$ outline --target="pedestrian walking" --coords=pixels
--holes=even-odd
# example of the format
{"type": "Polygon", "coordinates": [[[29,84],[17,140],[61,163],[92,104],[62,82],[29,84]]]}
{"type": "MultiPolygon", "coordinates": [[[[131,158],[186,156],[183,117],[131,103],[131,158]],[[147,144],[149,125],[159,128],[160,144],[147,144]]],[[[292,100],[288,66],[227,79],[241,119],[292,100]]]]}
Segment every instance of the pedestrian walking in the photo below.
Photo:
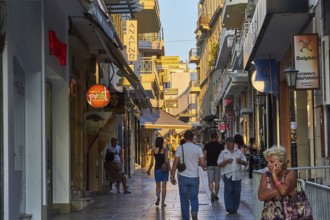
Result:
{"type": "Polygon", "coordinates": [[[150,175],[150,171],[152,168],[155,160],[155,165],[154,174],[156,185],[156,195],[157,199],[156,200],[155,205],[158,206],[160,202],[160,194],[162,197],[161,206],[164,207],[166,206],[165,202],[166,192],[166,187],[169,177],[170,165],[168,155],[168,151],[166,147],[164,147],[164,139],[161,137],[157,137],[155,141],[155,146],[152,150],[153,155],[149,166],[148,170],[146,171],[147,175],[150,175]],[[163,168],[166,167],[167,165],[167,168],[163,168]]]}
{"type": "Polygon", "coordinates": [[[243,172],[242,165],[247,165],[246,159],[244,155],[238,148],[235,144],[233,137],[228,137],[225,143],[226,147],[220,154],[218,160],[218,164],[221,168],[221,173],[224,183],[224,198],[226,210],[229,214],[236,214],[239,207],[241,192],[241,181],[243,177],[243,172]]]}
{"type": "Polygon", "coordinates": [[[197,220],[197,216],[199,207],[198,192],[199,194],[199,163],[205,170],[205,162],[204,155],[202,149],[193,143],[194,136],[192,130],[187,130],[184,134],[185,143],[177,148],[176,153],[171,172],[171,183],[175,185],[176,181],[175,176],[177,167],[179,169],[177,178],[178,178],[179,193],[180,197],[181,211],[181,215],[183,220],[190,220],[189,207],[189,202],[191,207],[191,215],[193,220],[197,220]]]}
{"type": "Polygon", "coordinates": [[[204,156],[206,161],[207,167],[208,184],[210,192],[211,192],[211,201],[214,202],[215,200],[219,200],[218,193],[219,193],[220,185],[220,168],[217,163],[218,158],[222,150],[224,150],[224,146],[218,142],[218,137],[217,133],[211,133],[211,141],[206,144],[204,148],[204,156]]]}

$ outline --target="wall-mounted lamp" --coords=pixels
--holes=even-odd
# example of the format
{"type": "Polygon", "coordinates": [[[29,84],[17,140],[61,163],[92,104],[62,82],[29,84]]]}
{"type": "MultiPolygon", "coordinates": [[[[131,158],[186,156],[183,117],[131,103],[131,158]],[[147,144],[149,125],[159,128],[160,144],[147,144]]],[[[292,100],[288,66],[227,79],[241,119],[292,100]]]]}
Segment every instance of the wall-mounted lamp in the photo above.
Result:
{"type": "Polygon", "coordinates": [[[286,69],[284,71],[290,94],[290,123],[291,127],[290,131],[291,137],[291,166],[293,167],[297,167],[297,152],[296,133],[296,129],[297,127],[295,119],[295,114],[294,95],[294,90],[296,86],[296,82],[298,70],[294,69],[291,65],[286,69]]]}

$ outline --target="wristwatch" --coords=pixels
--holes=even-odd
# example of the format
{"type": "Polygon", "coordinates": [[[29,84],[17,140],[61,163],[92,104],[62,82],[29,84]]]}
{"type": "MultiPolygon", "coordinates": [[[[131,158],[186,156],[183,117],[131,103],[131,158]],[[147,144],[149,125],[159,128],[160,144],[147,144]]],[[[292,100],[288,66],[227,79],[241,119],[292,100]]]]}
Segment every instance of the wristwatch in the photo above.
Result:
{"type": "Polygon", "coordinates": [[[176,178],[171,176],[170,179],[174,179],[176,178]]]}

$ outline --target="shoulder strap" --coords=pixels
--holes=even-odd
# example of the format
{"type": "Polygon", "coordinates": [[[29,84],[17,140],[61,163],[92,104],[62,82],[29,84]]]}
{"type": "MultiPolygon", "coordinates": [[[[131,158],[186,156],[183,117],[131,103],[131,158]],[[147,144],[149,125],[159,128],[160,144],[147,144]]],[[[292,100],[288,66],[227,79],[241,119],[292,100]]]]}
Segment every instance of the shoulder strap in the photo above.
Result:
{"type": "Polygon", "coordinates": [[[183,145],[181,145],[182,149],[183,162],[184,164],[184,156],[183,145]]]}

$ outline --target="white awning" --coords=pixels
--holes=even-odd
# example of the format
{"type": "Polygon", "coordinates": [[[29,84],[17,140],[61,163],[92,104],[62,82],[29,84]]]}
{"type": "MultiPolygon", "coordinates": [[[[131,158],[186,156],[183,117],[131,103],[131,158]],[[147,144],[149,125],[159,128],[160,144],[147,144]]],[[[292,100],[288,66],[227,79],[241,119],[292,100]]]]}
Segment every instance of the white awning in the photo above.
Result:
{"type": "Polygon", "coordinates": [[[165,128],[170,129],[191,129],[192,127],[191,125],[183,122],[175,118],[175,117],[168,113],[162,110],[158,109],[153,109],[151,113],[148,109],[143,109],[142,111],[142,115],[140,118],[140,122],[142,127],[150,129],[161,129],[165,128]]]}

